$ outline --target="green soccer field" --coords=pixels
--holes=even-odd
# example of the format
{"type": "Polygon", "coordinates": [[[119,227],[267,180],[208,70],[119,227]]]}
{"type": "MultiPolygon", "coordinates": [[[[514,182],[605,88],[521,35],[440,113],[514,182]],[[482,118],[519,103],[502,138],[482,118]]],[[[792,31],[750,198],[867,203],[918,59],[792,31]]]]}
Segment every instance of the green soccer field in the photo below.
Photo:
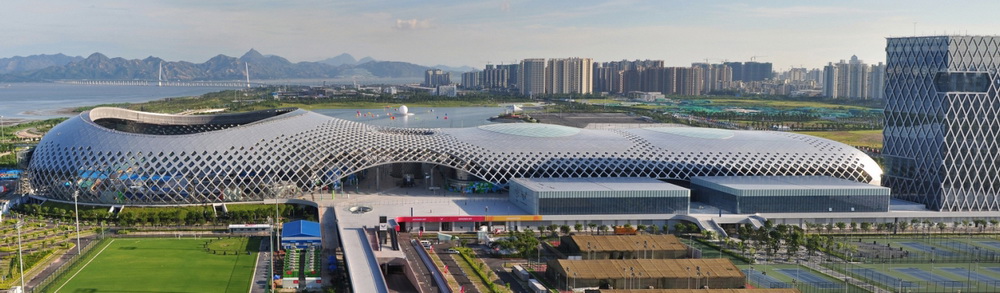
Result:
{"type": "Polygon", "coordinates": [[[205,251],[204,244],[214,238],[191,239],[159,238],[139,239],[128,238],[106,240],[95,247],[88,256],[78,262],[43,291],[48,292],[247,292],[250,287],[260,240],[252,239],[240,239],[247,247],[238,249],[244,251],[241,255],[230,252],[225,255],[205,251]],[[250,255],[246,254],[244,250],[250,250],[250,255]]]}

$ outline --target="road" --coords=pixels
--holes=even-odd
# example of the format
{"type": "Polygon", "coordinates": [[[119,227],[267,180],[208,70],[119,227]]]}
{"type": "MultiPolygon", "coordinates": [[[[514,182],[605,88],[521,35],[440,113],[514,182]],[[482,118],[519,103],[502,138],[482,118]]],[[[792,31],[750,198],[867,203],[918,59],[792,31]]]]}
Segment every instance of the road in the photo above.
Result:
{"type": "MultiPolygon", "coordinates": [[[[29,281],[26,277],[27,287],[30,288],[34,288],[40,284],[46,277],[55,274],[68,260],[76,255],[77,250],[74,248],[61,255],[55,260],[50,263],[40,272],[32,276],[29,281]]],[[[95,236],[81,237],[81,247],[85,247],[95,240],[95,236]]],[[[91,249],[99,249],[97,246],[91,249]]],[[[41,289],[40,287],[35,289],[41,289]]]]}
{"type": "Polygon", "coordinates": [[[442,261],[447,268],[447,273],[453,276],[459,286],[465,289],[465,292],[480,292],[473,283],[472,279],[468,276],[475,273],[473,272],[466,272],[462,270],[458,263],[460,261],[464,261],[456,254],[451,254],[447,253],[448,249],[452,249],[452,245],[443,243],[441,244],[432,245],[432,248],[442,261]]]}

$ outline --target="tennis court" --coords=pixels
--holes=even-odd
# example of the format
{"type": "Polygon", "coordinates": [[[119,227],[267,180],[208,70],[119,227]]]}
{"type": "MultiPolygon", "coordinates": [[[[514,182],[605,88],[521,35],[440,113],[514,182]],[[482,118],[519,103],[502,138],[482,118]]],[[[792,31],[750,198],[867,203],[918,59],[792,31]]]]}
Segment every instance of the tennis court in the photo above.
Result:
{"type": "Polygon", "coordinates": [[[1000,280],[977,272],[971,272],[965,268],[960,268],[955,267],[951,268],[938,268],[940,269],[957,276],[967,278],[975,281],[989,283],[993,283],[1000,282],[1000,280]]]}
{"type": "Polygon", "coordinates": [[[792,288],[791,284],[783,282],[773,277],[769,276],[758,270],[742,270],[748,277],[751,283],[755,284],[759,287],[764,288],[792,288]]]}
{"type": "Polygon", "coordinates": [[[809,270],[793,269],[775,269],[780,273],[797,280],[801,283],[805,283],[816,288],[829,289],[839,288],[843,287],[840,283],[834,282],[821,276],[814,274],[809,270]]]}
{"type": "Polygon", "coordinates": [[[939,286],[946,287],[963,287],[966,285],[962,282],[953,280],[949,278],[939,275],[917,268],[911,268],[893,268],[897,271],[914,277],[922,280],[932,282],[939,286]]]}
{"type": "Polygon", "coordinates": [[[941,249],[936,249],[938,248],[923,243],[915,242],[900,242],[900,244],[904,245],[922,252],[936,254],[934,255],[945,257],[955,257],[959,255],[954,252],[941,249]]]}
{"type": "Polygon", "coordinates": [[[905,281],[899,278],[895,277],[889,275],[873,269],[867,268],[855,268],[850,271],[856,274],[889,287],[916,288],[920,287],[914,282],[909,281],[905,281]]]}

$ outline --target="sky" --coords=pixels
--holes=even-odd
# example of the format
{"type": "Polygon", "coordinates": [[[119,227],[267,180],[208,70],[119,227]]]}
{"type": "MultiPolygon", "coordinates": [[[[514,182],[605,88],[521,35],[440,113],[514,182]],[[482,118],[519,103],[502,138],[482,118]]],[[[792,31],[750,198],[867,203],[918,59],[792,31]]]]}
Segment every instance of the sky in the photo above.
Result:
{"type": "Polygon", "coordinates": [[[404,61],[423,65],[474,66],[511,63],[526,58],[590,57],[598,62],[628,59],[660,59],[670,66],[688,66],[691,62],[758,61],[774,63],[775,71],[796,67],[815,68],[856,55],[869,64],[885,61],[885,37],[946,34],[1000,35],[1000,1],[675,1],[671,0],[547,1],[498,0],[494,1],[380,0],[352,1],[326,0],[277,1],[249,0],[146,0],[139,1],[71,0],[4,0],[0,15],[0,57],[61,53],[85,57],[96,51],[111,57],[137,59],[154,56],[173,61],[203,62],[218,54],[238,57],[250,49],[287,58],[292,62],[317,61],[347,53],[359,59],[368,55],[378,60],[404,61]]]}

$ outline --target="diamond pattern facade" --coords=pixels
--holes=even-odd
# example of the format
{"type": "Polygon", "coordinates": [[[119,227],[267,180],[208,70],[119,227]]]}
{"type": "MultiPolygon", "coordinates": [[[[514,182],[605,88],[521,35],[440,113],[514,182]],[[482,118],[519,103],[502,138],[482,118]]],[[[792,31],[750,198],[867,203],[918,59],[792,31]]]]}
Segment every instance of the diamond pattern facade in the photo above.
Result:
{"type": "Polygon", "coordinates": [[[30,180],[39,195],[69,201],[75,192],[83,202],[110,204],[192,204],[260,200],[274,196],[293,197],[320,190],[343,177],[376,166],[397,163],[427,163],[467,172],[478,179],[503,185],[512,178],[589,177],[643,177],[687,180],[690,176],[825,175],[879,185],[882,171],[872,158],[849,146],[825,139],[791,133],[667,127],[603,130],[580,129],[544,124],[495,124],[471,128],[419,129],[380,127],[334,118],[299,109],[280,109],[229,115],[203,116],[179,116],[145,113],[113,108],[98,108],[74,117],[52,129],[35,149],[29,167],[30,180]]]}
{"type": "Polygon", "coordinates": [[[884,151],[886,170],[885,186],[890,187],[895,197],[926,204],[929,209],[945,211],[1000,211],[1000,201],[997,196],[1000,191],[1000,146],[998,142],[1000,135],[1000,104],[998,68],[1000,68],[1000,37],[968,36],[932,36],[919,37],[889,38],[887,45],[886,106],[885,110],[884,151]]]}

